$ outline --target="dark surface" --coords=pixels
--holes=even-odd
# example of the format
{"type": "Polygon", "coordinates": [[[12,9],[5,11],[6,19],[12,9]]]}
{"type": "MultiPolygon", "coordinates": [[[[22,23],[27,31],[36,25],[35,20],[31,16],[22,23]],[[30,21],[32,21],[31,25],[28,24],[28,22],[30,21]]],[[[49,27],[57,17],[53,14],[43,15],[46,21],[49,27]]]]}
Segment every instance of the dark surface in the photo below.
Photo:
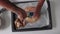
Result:
{"type": "Polygon", "coordinates": [[[52,23],[51,12],[50,4],[49,0],[47,0],[48,6],[49,18],[50,22],[49,20],[49,25],[45,26],[40,28],[41,27],[36,28],[32,28],[20,29],[16,29],[14,25],[14,22],[16,18],[16,16],[13,12],[12,15],[12,32],[16,32],[23,31],[31,31],[42,30],[47,30],[52,29],[52,23]]]}

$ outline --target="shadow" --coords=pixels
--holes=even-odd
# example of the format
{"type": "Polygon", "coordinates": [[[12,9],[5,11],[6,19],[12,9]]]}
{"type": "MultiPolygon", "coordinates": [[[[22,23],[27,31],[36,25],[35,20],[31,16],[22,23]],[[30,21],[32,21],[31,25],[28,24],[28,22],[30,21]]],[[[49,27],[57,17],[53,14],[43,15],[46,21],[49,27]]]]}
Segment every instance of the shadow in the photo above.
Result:
{"type": "Polygon", "coordinates": [[[51,9],[52,20],[52,24],[53,28],[56,28],[56,20],[55,17],[56,19],[55,12],[55,2],[54,1],[50,1],[51,9]]]}

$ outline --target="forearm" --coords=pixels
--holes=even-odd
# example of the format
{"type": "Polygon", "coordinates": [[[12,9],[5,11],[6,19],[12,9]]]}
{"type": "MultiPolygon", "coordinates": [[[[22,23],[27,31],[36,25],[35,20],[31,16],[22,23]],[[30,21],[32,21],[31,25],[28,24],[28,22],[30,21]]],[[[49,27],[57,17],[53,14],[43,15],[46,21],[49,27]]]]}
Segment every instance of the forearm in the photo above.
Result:
{"type": "Polygon", "coordinates": [[[40,13],[40,11],[42,7],[45,0],[38,0],[38,2],[35,13],[40,13]]]}
{"type": "Polygon", "coordinates": [[[10,10],[14,13],[18,14],[23,13],[21,12],[25,10],[23,10],[12,3],[10,1],[6,0],[0,0],[0,6],[4,7],[5,8],[8,10],[10,10]],[[19,13],[19,11],[20,11],[20,12],[19,13]]]}

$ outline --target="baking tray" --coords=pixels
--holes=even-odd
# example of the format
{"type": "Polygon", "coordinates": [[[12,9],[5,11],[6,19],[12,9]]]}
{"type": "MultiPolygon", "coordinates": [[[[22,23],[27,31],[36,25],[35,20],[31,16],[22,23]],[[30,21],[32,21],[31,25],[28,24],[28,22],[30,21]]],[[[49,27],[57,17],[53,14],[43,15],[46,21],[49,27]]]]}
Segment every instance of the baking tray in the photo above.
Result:
{"type": "MultiPolygon", "coordinates": [[[[48,25],[41,27],[29,28],[17,29],[15,28],[14,23],[14,22],[16,18],[16,14],[12,13],[11,16],[12,14],[12,32],[16,32],[23,31],[31,31],[42,30],[47,30],[52,29],[52,23],[51,12],[50,4],[49,0],[46,0],[48,8],[47,8],[49,21],[48,24],[48,25]]],[[[20,3],[26,3],[26,2],[15,2],[17,3],[13,2],[16,4],[20,4],[18,3],[22,4],[20,3]]],[[[27,2],[27,4],[28,3],[30,2],[27,2]]]]}

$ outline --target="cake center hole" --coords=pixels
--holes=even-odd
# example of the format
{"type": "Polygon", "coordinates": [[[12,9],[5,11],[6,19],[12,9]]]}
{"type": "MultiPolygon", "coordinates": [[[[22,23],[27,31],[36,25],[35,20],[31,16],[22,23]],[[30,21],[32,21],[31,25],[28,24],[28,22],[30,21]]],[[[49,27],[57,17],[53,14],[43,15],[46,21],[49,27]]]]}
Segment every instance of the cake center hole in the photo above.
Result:
{"type": "Polygon", "coordinates": [[[28,12],[28,17],[32,17],[33,16],[33,12],[28,12]]]}

